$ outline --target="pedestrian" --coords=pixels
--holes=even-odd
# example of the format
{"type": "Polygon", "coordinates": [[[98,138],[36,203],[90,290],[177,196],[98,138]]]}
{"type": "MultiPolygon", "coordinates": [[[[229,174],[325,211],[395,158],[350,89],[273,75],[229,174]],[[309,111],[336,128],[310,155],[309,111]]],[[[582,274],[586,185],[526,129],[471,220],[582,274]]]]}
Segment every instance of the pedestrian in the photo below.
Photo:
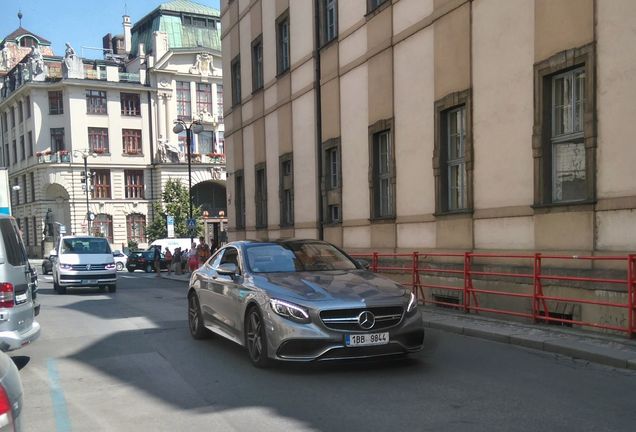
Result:
{"type": "Polygon", "coordinates": [[[168,275],[170,275],[172,271],[172,264],[173,256],[169,248],[166,246],[165,248],[164,257],[166,264],[168,275]]]}
{"type": "Polygon", "coordinates": [[[160,246],[155,246],[154,248],[153,261],[154,267],[157,274],[156,277],[161,277],[160,271],[161,271],[160,265],[161,255],[161,250],[160,246]]]}
{"type": "Polygon", "coordinates": [[[177,275],[181,275],[182,273],[182,263],[181,265],[182,259],[182,255],[181,248],[177,246],[173,255],[173,259],[175,274],[177,275]]]}
{"type": "Polygon", "coordinates": [[[188,267],[190,272],[192,272],[198,268],[198,258],[196,245],[193,241],[191,247],[188,253],[188,267]]]}
{"type": "Polygon", "coordinates": [[[198,257],[198,265],[200,266],[204,264],[211,255],[210,253],[210,249],[209,245],[205,242],[205,239],[202,235],[199,239],[199,244],[196,249],[198,257]]]}
{"type": "Polygon", "coordinates": [[[216,239],[213,238],[211,241],[210,248],[210,255],[213,255],[216,251],[218,248],[218,244],[216,240],[216,239]]]}

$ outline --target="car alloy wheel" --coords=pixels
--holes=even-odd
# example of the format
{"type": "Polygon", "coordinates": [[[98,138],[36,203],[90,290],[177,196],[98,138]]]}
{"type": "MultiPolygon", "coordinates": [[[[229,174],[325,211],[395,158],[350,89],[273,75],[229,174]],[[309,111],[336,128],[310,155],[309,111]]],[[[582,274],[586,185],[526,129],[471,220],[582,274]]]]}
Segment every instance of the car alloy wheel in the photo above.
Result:
{"type": "Polygon", "coordinates": [[[189,329],[191,334],[194,339],[202,339],[206,337],[209,333],[205,327],[204,328],[199,302],[197,296],[193,292],[188,298],[188,317],[189,329]]]}
{"type": "Polygon", "coordinates": [[[267,342],[264,324],[261,313],[257,307],[254,307],[249,310],[246,321],[245,328],[245,339],[250,359],[253,364],[257,367],[263,368],[269,366],[270,361],[267,355],[267,342]]]}
{"type": "Polygon", "coordinates": [[[124,267],[123,263],[119,262],[117,262],[116,265],[116,269],[117,271],[121,271],[125,268],[124,267]]]}

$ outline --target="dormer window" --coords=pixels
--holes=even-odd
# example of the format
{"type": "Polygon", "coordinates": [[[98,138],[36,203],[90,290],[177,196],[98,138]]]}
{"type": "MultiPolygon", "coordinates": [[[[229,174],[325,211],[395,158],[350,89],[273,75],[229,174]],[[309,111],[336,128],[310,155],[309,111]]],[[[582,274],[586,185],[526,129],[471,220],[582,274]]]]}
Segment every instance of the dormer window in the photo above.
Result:
{"type": "Polygon", "coordinates": [[[38,44],[37,40],[34,38],[30,36],[25,36],[20,39],[20,46],[23,47],[28,47],[37,46],[38,44]]]}

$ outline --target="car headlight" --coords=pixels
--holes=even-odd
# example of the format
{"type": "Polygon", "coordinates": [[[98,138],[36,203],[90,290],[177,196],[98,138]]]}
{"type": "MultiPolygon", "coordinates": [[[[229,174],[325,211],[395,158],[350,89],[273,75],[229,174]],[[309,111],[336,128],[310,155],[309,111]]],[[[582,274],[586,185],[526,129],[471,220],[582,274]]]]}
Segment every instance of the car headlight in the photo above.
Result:
{"type": "Polygon", "coordinates": [[[115,264],[113,263],[109,264],[106,264],[105,267],[106,270],[111,270],[116,268],[115,264]]]}
{"type": "Polygon", "coordinates": [[[70,264],[60,264],[60,268],[63,270],[70,270],[72,269],[72,265],[70,264]]]}
{"type": "Polygon", "coordinates": [[[417,309],[417,303],[418,305],[417,299],[414,293],[411,292],[410,294],[410,298],[409,302],[407,306],[406,313],[409,314],[413,312],[417,309]]]}
{"type": "Polygon", "coordinates": [[[280,300],[276,299],[270,300],[270,305],[273,311],[277,314],[283,317],[299,323],[310,323],[309,312],[304,308],[298,305],[280,300]]]}

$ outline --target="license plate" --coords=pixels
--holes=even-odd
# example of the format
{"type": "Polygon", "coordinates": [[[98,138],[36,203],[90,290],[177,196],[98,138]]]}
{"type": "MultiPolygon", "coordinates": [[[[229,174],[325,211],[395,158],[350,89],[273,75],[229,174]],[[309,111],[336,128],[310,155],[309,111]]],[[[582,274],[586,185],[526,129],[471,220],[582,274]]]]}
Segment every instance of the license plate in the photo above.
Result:
{"type": "Polygon", "coordinates": [[[17,303],[25,302],[27,299],[27,294],[26,293],[17,295],[16,294],[15,301],[17,303]]]}
{"type": "Polygon", "coordinates": [[[93,282],[90,280],[82,280],[81,283],[83,285],[89,285],[93,282]]]}
{"type": "Polygon", "coordinates": [[[383,332],[381,333],[356,334],[345,335],[345,345],[349,347],[361,346],[378,345],[383,345],[389,343],[389,332],[383,332]]]}

